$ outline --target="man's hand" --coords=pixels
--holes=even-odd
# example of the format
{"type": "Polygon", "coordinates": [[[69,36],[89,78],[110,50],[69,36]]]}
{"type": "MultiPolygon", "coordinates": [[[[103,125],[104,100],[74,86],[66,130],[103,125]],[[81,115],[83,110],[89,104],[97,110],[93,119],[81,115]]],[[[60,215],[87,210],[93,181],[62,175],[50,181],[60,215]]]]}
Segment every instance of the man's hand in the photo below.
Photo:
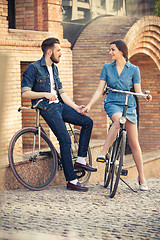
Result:
{"type": "Polygon", "coordinates": [[[84,114],[88,112],[89,112],[90,108],[88,105],[86,107],[82,109],[82,113],[80,114],[84,114]]]}
{"type": "Polygon", "coordinates": [[[45,93],[45,98],[49,99],[49,101],[53,101],[57,100],[57,98],[56,94],[52,93],[45,93]]]}
{"type": "Polygon", "coordinates": [[[84,105],[79,105],[81,106],[77,106],[75,110],[79,113],[83,115],[83,113],[84,115],[83,110],[85,107],[84,105]]]}

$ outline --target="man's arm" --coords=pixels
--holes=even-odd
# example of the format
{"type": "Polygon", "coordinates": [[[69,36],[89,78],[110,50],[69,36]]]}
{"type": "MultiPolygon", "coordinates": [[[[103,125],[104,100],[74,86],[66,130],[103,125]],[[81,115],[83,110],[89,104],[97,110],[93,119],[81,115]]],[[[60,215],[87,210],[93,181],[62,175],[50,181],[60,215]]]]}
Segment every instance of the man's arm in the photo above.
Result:
{"type": "Polygon", "coordinates": [[[64,91],[62,94],[61,92],[61,97],[64,103],[69,106],[76,110],[78,113],[81,113],[81,111],[84,106],[83,105],[79,106],[74,103],[68,96],[64,91]]]}
{"type": "Polygon", "coordinates": [[[22,97],[24,98],[31,99],[46,98],[50,100],[51,101],[57,100],[57,98],[55,94],[54,93],[42,92],[27,91],[26,91],[22,93],[22,97]]]}

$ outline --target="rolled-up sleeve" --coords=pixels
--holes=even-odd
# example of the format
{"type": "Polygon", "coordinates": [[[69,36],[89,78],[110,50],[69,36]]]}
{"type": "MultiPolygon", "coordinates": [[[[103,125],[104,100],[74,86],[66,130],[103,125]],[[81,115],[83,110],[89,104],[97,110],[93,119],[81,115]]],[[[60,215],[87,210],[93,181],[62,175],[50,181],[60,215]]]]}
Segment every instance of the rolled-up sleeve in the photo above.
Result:
{"type": "Polygon", "coordinates": [[[102,69],[100,76],[100,80],[108,81],[107,80],[107,73],[106,64],[105,64],[102,69]]]}
{"type": "Polygon", "coordinates": [[[32,86],[33,87],[36,76],[36,71],[37,71],[35,66],[32,64],[31,63],[27,69],[26,69],[22,75],[23,76],[21,84],[21,93],[32,90],[32,86]]]}
{"type": "Polygon", "coordinates": [[[141,83],[141,79],[139,67],[137,66],[135,66],[134,69],[133,78],[132,76],[133,82],[134,83],[141,83]]]}
{"type": "Polygon", "coordinates": [[[60,90],[59,88],[59,94],[62,95],[60,94],[64,93],[64,91],[62,87],[60,90]]]}

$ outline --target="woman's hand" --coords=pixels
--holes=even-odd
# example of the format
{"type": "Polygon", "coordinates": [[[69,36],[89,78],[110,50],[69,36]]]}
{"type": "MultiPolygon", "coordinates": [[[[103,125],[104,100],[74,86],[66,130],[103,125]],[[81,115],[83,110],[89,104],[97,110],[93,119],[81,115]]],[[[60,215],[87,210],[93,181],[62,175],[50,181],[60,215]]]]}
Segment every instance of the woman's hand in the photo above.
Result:
{"type": "Polygon", "coordinates": [[[147,100],[145,101],[151,102],[152,100],[152,95],[148,95],[145,99],[147,100]]]}
{"type": "Polygon", "coordinates": [[[75,109],[77,112],[83,115],[85,115],[83,113],[83,109],[86,107],[83,105],[79,105],[81,106],[77,106],[75,109]]]}
{"type": "Polygon", "coordinates": [[[88,112],[89,112],[90,108],[91,107],[87,105],[86,107],[82,109],[82,114],[84,114],[88,112]]]}

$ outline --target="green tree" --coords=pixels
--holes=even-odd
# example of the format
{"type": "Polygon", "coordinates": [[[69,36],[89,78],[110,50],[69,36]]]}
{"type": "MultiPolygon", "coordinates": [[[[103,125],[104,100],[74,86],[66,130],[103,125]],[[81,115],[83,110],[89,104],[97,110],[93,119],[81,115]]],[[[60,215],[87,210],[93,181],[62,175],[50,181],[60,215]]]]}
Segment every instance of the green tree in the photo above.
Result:
{"type": "Polygon", "coordinates": [[[155,15],[160,17],[160,0],[155,0],[155,15]]]}

